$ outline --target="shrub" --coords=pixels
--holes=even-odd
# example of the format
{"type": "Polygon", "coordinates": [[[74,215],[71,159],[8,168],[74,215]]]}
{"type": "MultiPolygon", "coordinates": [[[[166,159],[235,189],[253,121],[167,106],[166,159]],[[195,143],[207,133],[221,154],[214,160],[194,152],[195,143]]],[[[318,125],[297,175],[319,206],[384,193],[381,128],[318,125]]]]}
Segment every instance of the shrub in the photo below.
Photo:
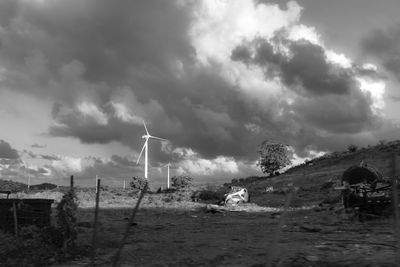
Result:
{"type": "Polygon", "coordinates": [[[77,228],[77,222],[76,215],[78,206],[76,202],[77,198],[73,190],[69,190],[62,198],[58,204],[56,208],[57,212],[56,219],[58,231],[62,238],[62,247],[63,255],[68,258],[76,253],[77,228]]]}
{"type": "Polygon", "coordinates": [[[47,227],[40,229],[35,226],[28,226],[20,229],[18,237],[0,231],[0,239],[2,240],[0,243],[0,262],[4,264],[3,266],[48,266],[56,261],[58,257],[60,245],[60,235],[56,228],[52,227],[47,227]]]}
{"type": "Polygon", "coordinates": [[[171,178],[172,183],[172,187],[176,188],[178,190],[187,189],[193,186],[193,178],[189,176],[182,175],[180,176],[175,176],[171,178]]]}
{"type": "Polygon", "coordinates": [[[353,152],[352,153],[357,151],[358,149],[359,148],[355,145],[353,144],[349,144],[351,145],[348,145],[347,149],[349,152],[353,152]]]}
{"type": "Polygon", "coordinates": [[[218,202],[218,203],[224,200],[224,195],[226,192],[226,190],[222,188],[220,188],[216,190],[211,190],[206,188],[206,189],[196,191],[192,194],[191,199],[196,202],[201,200],[202,201],[206,201],[218,202]]]}
{"type": "Polygon", "coordinates": [[[146,185],[147,181],[144,177],[138,177],[134,176],[136,177],[132,177],[132,181],[130,182],[130,186],[131,188],[136,190],[140,190],[144,189],[145,185],[146,185]]]}

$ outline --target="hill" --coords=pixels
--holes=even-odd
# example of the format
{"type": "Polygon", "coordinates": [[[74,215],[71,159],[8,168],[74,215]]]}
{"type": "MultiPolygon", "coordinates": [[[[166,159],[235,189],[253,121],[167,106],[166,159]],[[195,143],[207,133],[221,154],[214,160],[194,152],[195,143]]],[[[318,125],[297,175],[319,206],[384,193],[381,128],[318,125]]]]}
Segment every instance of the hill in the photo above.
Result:
{"type": "Polygon", "coordinates": [[[18,192],[22,191],[27,190],[27,185],[23,183],[7,180],[0,179],[0,191],[5,191],[18,192]]]}
{"type": "Polygon", "coordinates": [[[400,155],[400,140],[397,140],[365,148],[361,148],[353,152],[348,151],[338,152],[333,152],[311,160],[303,164],[293,167],[282,174],[278,176],[268,177],[249,177],[245,179],[233,179],[231,183],[224,185],[236,185],[246,187],[249,191],[251,197],[251,201],[261,206],[279,206],[283,205],[290,188],[294,188],[295,192],[290,206],[317,205],[325,202],[338,203],[341,201],[340,196],[340,191],[334,190],[332,186],[340,184],[340,178],[343,172],[351,166],[360,164],[361,161],[365,164],[375,167],[386,177],[392,177],[392,163],[393,154],[400,155]]]}
{"type": "MultiPolygon", "coordinates": [[[[26,184],[14,181],[0,179],[0,191],[11,191],[12,193],[24,191],[28,190],[28,185],[26,184]]],[[[37,191],[44,190],[51,190],[57,188],[57,185],[49,183],[43,183],[41,184],[31,185],[29,190],[39,190],[37,191]]]]}

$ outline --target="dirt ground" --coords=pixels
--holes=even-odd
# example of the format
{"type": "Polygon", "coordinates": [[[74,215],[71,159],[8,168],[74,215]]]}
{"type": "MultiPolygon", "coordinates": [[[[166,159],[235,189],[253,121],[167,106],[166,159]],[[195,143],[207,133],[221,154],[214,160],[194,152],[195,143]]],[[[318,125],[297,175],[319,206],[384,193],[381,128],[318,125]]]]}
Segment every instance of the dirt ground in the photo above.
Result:
{"type": "MultiPolygon", "coordinates": [[[[262,210],[255,212],[239,211],[209,212],[201,206],[190,209],[145,208],[139,210],[121,257],[121,266],[399,266],[395,260],[396,254],[393,221],[389,219],[379,219],[363,222],[351,221],[347,214],[333,210],[315,208],[287,212],[262,210]]],[[[110,266],[128,220],[131,211],[126,209],[101,210],[96,266],[110,266]]],[[[93,229],[81,227],[79,235],[81,239],[90,242],[93,229]]],[[[91,220],[94,211],[84,208],[80,213],[80,218],[91,220]]],[[[62,266],[77,266],[89,263],[88,259],[81,259],[62,266]]]]}

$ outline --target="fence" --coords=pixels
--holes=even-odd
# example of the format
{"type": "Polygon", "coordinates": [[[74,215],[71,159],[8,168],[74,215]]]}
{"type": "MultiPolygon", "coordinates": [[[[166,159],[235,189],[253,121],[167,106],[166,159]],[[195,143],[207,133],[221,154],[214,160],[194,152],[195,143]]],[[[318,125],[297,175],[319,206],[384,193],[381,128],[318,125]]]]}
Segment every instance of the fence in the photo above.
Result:
{"type": "Polygon", "coordinates": [[[0,199],[0,229],[9,232],[17,232],[18,227],[33,225],[40,227],[49,226],[51,218],[51,205],[54,201],[50,199],[0,199]]]}

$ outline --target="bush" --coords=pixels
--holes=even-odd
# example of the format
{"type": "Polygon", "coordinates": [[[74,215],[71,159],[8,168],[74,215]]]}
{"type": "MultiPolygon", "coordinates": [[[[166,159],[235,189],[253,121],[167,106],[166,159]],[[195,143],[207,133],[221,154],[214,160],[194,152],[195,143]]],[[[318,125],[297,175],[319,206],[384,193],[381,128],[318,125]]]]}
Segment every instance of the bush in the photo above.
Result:
{"type": "Polygon", "coordinates": [[[193,186],[193,178],[189,176],[185,176],[184,175],[180,176],[175,176],[171,178],[172,183],[172,187],[176,188],[178,190],[187,189],[193,186]]]}
{"type": "Polygon", "coordinates": [[[3,266],[49,266],[57,260],[59,260],[61,238],[59,233],[55,227],[48,227],[40,229],[35,226],[28,226],[20,229],[18,237],[0,231],[0,239],[2,240],[0,243],[0,262],[4,264],[3,266]]]}
{"type": "Polygon", "coordinates": [[[382,140],[379,140],[379,145],[383,146],[384,145],[388,142],[384,139],[380,139],[382,140]]]}
{"type": "Polygon", "coordinates": [[[202,190],[195,191],[191,196],[192,201],[196,202],[200,201],[204,201],[208,202],[210,201],[218,203],[222,201],[224,201],[224,195],[227,191],[225,187],[221,187],[217,189],[206,188],[202,190]]]}
{"type": "Polygon", "coordinates": [[[62,250],[65,257],[68,258],[77,252],[76,250],[77,232],[77,222],[76,215],[78,206],[76,202],[77,198],[73,190],[69,190],[62,198],[60,202],[56,207],[57,213],[56,218],[58,231],[62,237],[62,250]]]}
{"type": "Polygon", "coordinates": [[[138,177],[134,176],[136,177],[132,177],[132,181],[130,182],[130,186],[132,189],[139,190],[143,190],[147,182],[147,180],[143,177],[138,177]]]}
{"type": "Polygon", "coordinates": [[[354,153],[352,152],[356,152],[358,149],[358,147],[356,145],[352,144],[350,144],[347,148],[348,151],[354,153]]]}

